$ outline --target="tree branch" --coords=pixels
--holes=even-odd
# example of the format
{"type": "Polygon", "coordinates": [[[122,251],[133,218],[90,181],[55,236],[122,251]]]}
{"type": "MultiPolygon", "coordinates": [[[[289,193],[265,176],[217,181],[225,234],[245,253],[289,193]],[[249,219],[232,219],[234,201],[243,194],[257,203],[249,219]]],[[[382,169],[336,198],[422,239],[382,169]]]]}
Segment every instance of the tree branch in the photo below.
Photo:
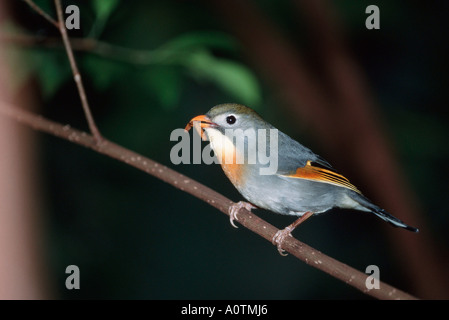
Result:
{"type": "Polygon", "coordinates": [[[91,132],[95,139],[97,143],[102,143],[102,137],[96,125],[89,106],[81,76],[75,60],[68,35],[65,26],[61,3],[60,0],[55,0],[55,4],[58,17],[58,28],[61,34],[67,54],[73,74],[74,78],[79,94],[81,101],[82,106],[91,132]]]}
{"type": "MultiPolygon", "coordinates": [[[[150,159],[103,138],[103,142],[99,145],[92,135],[72,128],[68,125],[63,125],[33,114],[29,112],[12,107],[0,101],[0,113],[34,129],[53,135],[80,145],[125,163],[149,174],[165,182],[206,202],[227,215],[229,208],[233,203],[231,200],[194,180],[150,159]]],[[[413,296],[382,282],[379,289],[368,289],[365,284],[367,275],[337,260],[330,257],[292,237],[287,237],[283,245],[284,249],[291,254],[309,265],[318,269],[340,280],[370,296],[380,299],[417,299],[413,296]]],[[[238,222],[271,243],[273,237],[279,229],[258,217],[253,213],[241,208],[238,217],[238,222]]]]}
{"type": "Polygon", "coordinates": [[[99,130],[96,125],[89,106],[82,79],[81,75],[77,66],[76,61],[74,57],[72,48],[70,42],[65,25],[64,20],[61,3],[60,0],[54,0],[55,4],[58,20],[55,20],[47,14],[37,5],[31,0],[24,0],[29,6],[48,21],[54,25],[59,31],[61,35],[66,51],[70,64],[79,95],[81,100],[82,107],[90,130],[94,137],[97,143],[102,143],[102,137],[99,130]]]}
{"type": "MultiPolygon", "coordinates": [[[[71,48],[75,51],[79,51],[86,52],[117,61],[138,65],[146,65],[163,62],[162,56],[172,52],[168,49],[164,50],[160,49],[152,50],[138,49],[134,49],[112,44],[92,38],[71,38],[70,41],[71,48]]],[[[47,48],[63,48],[64,46],[60,38],[39,36],[32,36],[24,34],[12,34],[0,33],[0,41],[21,46],[37,46],[47,48]]]]}
{"type": "Polygon", "coordinates": [[[44,18],[53,25],[57,28],[59,27],[58,22],[55,20],[45,12],[37,5],[31,0],[24,0],[30,7],[44,18]]]}

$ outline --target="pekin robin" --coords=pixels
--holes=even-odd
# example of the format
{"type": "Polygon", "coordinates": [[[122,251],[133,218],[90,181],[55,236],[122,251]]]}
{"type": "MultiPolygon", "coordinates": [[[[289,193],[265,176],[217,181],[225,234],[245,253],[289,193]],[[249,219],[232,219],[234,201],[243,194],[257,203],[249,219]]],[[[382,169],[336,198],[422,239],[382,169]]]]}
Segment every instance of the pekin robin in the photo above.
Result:
{"type": "Polygon", "coordinates": [[[248,202],[241,201],[230,207],[230,222],[235,227],[234,220],[238,220],[237,213],[242,208],[251,210],[259,207],[280,214],[299,216],[297,220],[290,225],[276,233],[272,240],[273,244],[277,245],[279,253],[283,255],[282,242],[300,224],[310,217],[334,208],[352,209],[361,211],[370,212],[394,226],[403,228],[413,232],[419,232],[416,228],[409,226],[369,200],[346,178],[335,171],[327,161],[262,119],[255,111],[245,106],[237,104],[222,104],[214,107],[205,114],[193,118],[186,127],[188,131],[194,126],[204,140],[203,130],[207,133],[212,148],[227,177],[248,202]],[[274,162],[277,166],[267,175],[268,168],[266,158],[262,164],[262,157],[256,157],[251,163],[248,159],[261,151],[265,157],[268,152],[274,152],[274,162]],[[243,137],[242,144],[237,147],[237,139],[243,137]],[[243,154],[246,149],[248,154],[247,160],[243,154]],[[264,175],[261,169],[266,169],[264,175]],[[255,136],[257,141],[253,144],[255,136]]]}

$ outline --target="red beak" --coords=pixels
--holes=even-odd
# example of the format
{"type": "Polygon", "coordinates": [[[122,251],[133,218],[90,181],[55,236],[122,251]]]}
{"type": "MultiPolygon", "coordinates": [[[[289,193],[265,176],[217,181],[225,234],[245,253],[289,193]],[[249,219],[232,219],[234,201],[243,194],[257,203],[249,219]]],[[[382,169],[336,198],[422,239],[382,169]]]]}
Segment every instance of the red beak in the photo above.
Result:
{"type": "Polygon", "coordinates": [[[212,127],[217,127],[218,125],[210,120],[206,115],[199,115],[190,120],[188,124],[186,125],[185,130],[189,131],[192,127],[196,127],[195,128],[203,140],[206,140],[204,133],[202,129],[212,127]]]}

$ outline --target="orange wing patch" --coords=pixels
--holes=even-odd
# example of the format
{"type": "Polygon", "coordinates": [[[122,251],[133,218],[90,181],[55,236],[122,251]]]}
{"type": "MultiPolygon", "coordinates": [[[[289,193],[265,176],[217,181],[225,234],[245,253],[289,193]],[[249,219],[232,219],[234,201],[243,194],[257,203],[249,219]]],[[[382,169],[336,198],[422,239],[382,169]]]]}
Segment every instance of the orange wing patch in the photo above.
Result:
{"type": "Polygon", "coordinates": [[[354,186],[350,183],[348,179],[341,175],[335,172],[321,167],[313,166],[311,161],[308,160],[306,166],[298,168],[294,174],[288,175],[284,175],[292,178],[299,178],[309,180],[313,180],[331,184],[347,188],[352,190],[360,194],[362,193],[354,186]]]}

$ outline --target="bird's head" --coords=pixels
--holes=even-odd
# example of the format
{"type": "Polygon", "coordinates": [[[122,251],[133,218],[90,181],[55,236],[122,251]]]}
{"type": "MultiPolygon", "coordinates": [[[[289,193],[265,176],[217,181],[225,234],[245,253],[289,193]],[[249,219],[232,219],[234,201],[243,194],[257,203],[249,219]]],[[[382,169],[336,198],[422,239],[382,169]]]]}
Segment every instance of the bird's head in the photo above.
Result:
{"type": "Polygon", "coordinates": [[[239,166],[230,168],[230,166],[237,164],[248,163],[247,158],[257,155],[257,149],[256,142],[258,129],[269,129],[273,127],[267,123],[253,110],[245,106],[237,104],[222,104],[216,106],[209,110],[206,114],[195,117],[186,125],[186,131],[194,127],[203,139],[206,140],[202,130],[205,131],[210,141],[212,148],[227,174],[231,171],[236,171],[239,166]]]}
{"type": "Polygon", "coordinates": [[[229,129],[233,130],[240,129],[244,131],[248,129],[254,129],[267,128],[268,124],[253,110],[245,106],[238,104],[221,104],[216,106],[209,110],[206,114],[195,117],[187,124],[186,129],[187,130],[191,129],[196,121],[201,125],[197,129],[202,137],[203,137],[201,130],[203,128],[209,135],[211,132],[210,128],[223,134],[225,134],[225,130],[229,129]]]}

